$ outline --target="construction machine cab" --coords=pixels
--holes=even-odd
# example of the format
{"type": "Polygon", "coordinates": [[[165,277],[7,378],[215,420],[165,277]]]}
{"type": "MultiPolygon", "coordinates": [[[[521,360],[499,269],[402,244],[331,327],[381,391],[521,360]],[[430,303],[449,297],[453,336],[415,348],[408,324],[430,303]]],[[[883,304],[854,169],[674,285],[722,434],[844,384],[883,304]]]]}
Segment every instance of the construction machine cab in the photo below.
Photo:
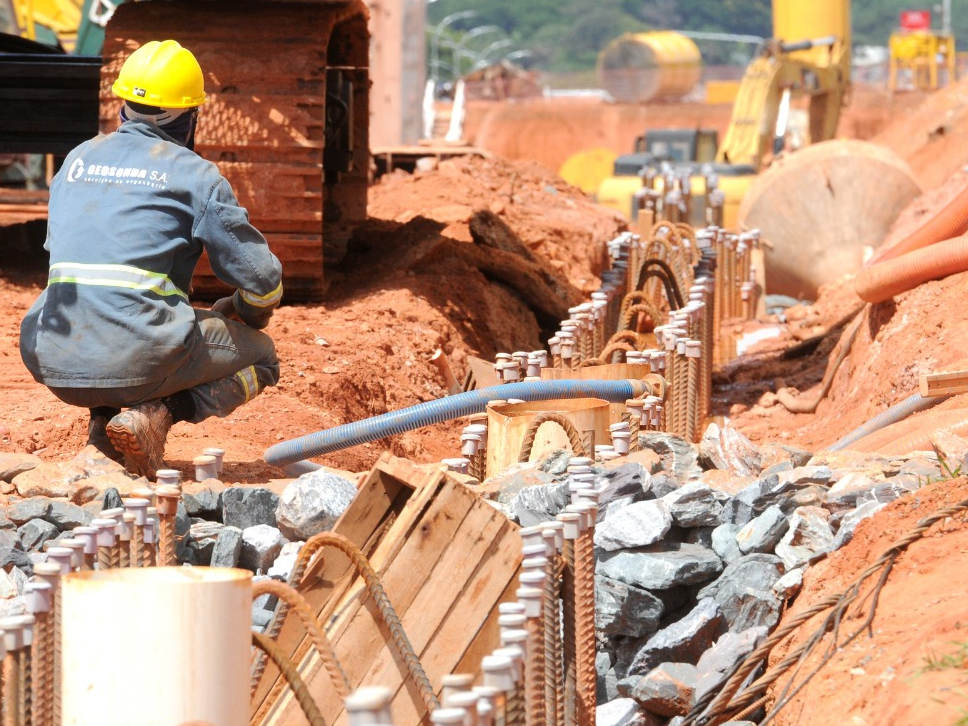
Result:
{"type": "Polygon", "coordinates": [[[635,152],[648,154],[654,161],[668,161],[674,163],[683,163],[693,161],[701,163],[714,161],[718,145],[718,135],[715,129],[697,129],[653,129],[638,137],[635,143],[635,152]]]}

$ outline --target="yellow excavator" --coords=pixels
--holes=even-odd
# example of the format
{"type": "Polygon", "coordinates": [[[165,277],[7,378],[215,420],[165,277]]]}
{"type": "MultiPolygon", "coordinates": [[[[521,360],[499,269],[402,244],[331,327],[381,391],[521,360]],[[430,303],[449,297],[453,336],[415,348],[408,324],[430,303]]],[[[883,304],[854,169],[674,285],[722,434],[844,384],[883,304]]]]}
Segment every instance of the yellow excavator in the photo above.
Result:
{"type": "MultiPolygon", "coordinates": [[[[804,142],[811,143],[832,139],[850,88],[850,0],[773,0],[773,38],[765,42],[759,55],[748,66],[741,81],[728,128],[714,157],[708,150],[716,146],[715,131],[699,129],[650,130],[638,141],[636,153],[617,157],[614,175],[601,182],[596,193],[597,201],[636,219],[643,186],[648,185],[663,194],[663,186],[689,178],[689,189],[680,191],[691,194],[694,200],[703,199],[713,184],[725,198],[722,223],[728,228],[736,228],[739,205],[754,178],[772,157],[788,149],[791,113],[796,103],[805,103],[809,119],[804,142]]],[[[692,208],[701,216],[705,205],[693,204],[692,208]]]]}

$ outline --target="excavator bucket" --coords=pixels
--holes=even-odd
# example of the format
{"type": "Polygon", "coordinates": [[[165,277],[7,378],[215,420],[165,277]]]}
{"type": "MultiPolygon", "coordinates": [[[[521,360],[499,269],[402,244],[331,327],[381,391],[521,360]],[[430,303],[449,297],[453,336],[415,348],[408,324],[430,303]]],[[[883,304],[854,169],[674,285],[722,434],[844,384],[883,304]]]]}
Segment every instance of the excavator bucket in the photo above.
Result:
{"type": "MultiPolygon", "coordinates": [[[[120,103],[110,89],[126,57],[148,40],[174,39],[193,52],[203,69],[208,100],[200,112],[195,149],[201,156],[216,163],[282,263],[286,301],[316,301],[325,293],[324,261],[342,258],[352,228],[365,220],[369,160],[368,143],[368,94],[369,90],[367,10],[361,0],[338,2],[260,2],[175,0],[171,2],[137,2],[120,5],[108,24],[104,42],[100,92],[100,128],[105,134],[117,128],[120,103]]],[[[226,294],[227,288],[216,279],[204,255],[192,280],[195,298],[212,299],[226,294]]]]}

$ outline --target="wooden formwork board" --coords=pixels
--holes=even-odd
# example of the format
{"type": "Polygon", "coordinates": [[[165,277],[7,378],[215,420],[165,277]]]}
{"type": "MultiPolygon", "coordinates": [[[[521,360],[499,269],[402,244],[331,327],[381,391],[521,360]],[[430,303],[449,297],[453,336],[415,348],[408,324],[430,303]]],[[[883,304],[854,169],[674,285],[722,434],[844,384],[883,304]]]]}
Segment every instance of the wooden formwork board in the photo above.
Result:
{"type": "MultiPolygon", "coordinates": [[[[481,657],[499,646],[496,618],[496,604],[514,596],[522,550],[516,526],[464,484],[449,476],[442,467],[414,465],[385,453],[361,485],[360,493],[332,530],[354,540],[368,556],[434,689],[439,693],[443,676],[459,668],[477,673],[481,657]]],[[[301,589],[324,626],[353,689],[366,685],[388,686],[394,693],[391,709],[395,726],[414,726],[426,717],[425,706],[401,658],[396,653],[375,604],[341,552],[327,548],[303,578],[301,589]]],[[[329,725],[346,723],[342,703],[296,618],[288,618],[277,641],[292,657],[329,725]]],[[[277,670],[268,667],[256,691],[254,723],[275,726],[301,726],[306,720],[277,670]]]]}

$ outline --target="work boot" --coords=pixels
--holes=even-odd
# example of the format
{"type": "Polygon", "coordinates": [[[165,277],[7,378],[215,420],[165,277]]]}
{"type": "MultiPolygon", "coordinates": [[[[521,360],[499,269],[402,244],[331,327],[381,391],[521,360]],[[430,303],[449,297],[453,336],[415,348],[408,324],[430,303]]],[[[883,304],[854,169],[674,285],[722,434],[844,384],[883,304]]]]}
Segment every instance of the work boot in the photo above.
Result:
{"type": "Polygon", "coordinates": [[[103,456],[116,462],[120,462],[123,458],[123,454],[116,449],[107,435],[106,430],[110,417],[102,415],[96,415],[92,414],[89,420],[88,431],[87,446],[94,446],[103,456]]]}
{"type": "Polygon", "coordinates": [[[154,477],[158,468],[164,468],[164,449],[167,435],[172,425],[172,417],[168,408],[160,400],[147,402],[122,412],[112,418],[106,428],[107,435],[114,447],[124,455],[126,469],[130,472],[150,478],[154,477]]]}

